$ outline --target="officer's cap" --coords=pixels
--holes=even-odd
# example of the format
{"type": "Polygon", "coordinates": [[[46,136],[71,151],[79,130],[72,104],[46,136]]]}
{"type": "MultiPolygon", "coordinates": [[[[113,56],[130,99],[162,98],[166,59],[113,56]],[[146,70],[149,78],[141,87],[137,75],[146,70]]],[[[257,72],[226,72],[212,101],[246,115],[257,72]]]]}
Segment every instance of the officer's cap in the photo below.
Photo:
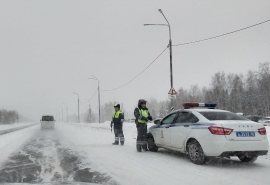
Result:
{"type": "Polygon", "coordinates": [[[116,103],[115,105],[114,103],[114,107],[116,107],[120,108],[120,104],[116,103]]]}

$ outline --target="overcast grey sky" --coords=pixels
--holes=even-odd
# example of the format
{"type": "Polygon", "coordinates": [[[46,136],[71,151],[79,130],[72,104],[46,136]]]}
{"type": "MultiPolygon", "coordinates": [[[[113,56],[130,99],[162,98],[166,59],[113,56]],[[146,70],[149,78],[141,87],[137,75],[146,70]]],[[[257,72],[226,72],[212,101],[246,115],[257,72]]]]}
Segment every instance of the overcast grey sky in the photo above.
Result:
{"type": "MultiPolygon", "coordinates": [[[[77,96],[71,94],[76,91],[82,100],[91,98],[97,87],[97,81],[87,80],[92,74],[99,78],[101,89],[110,89],[120,86],[138,74],[161,53],[168,43],[169,36],[167,27],[157,26],[142,26],[146,23],[167,23],[157,9],[162,9],[172,27],[172,43],[177,44],[207,38],[249,26],[270,19],[270,0],[226,0],[188,1],[172,0],[168,1],[148,0],[138,0],[134,1],[122,0],[105,1],[99,0],[70,1],[66,0],[59,1],[51,0],[42,1],[30,0],[19,1],[11,0],[0,0],[0,108],[15,109],[24,115],[38,120],[42,114],[54,114],[61,109],[62,103],[67,103],[71,114],[77,111],[77,96]]],[[[214,73],[221,71],[237,73],[244,73],[251,69],[257,69],[259,63],[270,61],[270,22],[256,27],[216,39],[195,44],[173,47],[173,62],[174,84],[175,89],[182,87],[187,88],[193,85],[208,86],[214,73]]],[[[159,100],[165,100],[170,87],[169,64],[169,50],[167,50],[149,69],[130,84],[118,90],[109,92],[101,92],[101,104],[111,101],[123,102],[127,111],[131,111],[141,97],[146,99],[153,97],[159,100]]],[[[97,112],[97,93],[91,102],[93,111],[97,112]]],[[[85,111],[88,104],[82,104],[81,111],[85,111]]]]}

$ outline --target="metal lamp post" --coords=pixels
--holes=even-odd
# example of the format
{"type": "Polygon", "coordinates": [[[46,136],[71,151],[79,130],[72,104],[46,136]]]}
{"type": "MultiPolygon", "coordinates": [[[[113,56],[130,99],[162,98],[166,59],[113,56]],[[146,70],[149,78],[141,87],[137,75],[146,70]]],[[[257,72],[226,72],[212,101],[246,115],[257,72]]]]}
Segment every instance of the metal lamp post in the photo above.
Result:
{"type": "Polygon", "coordinates": [[[66,112],[67,122],[68,124],[68,108],[66,103],[62,103],[66,106],[66,112]]]}
{"type": "Polygon", "coordinates": [[[88,78],[90,79],[99,81],[98,82],[98,97],[99,111],[99,124],[100,122],[100,92],[99,79],[92,75],[90,75],[94,78],[88,78]]]}
{"type": "MultiPolygon", "coordinates": [[[[157,10],[162,14],[168,24],[144,24],[144,26],[149,26],[153,25],[162,26],[168,26],[169,30],[169,42],[170,58],[170,80],[171,88],[173,88],[173,79],[172,64],[172,45],[171,34],[171,30],[170,25],[167,19],[163,13],[161,9],[157,10]]],[[[172,102],[172,98],[171,101],[171,107],[173,107],[172,102]]]]}
{"type": "Polygon", "coordinates": [[[89,114],[88,112],[89,120],[89,124],[90,122],[91,116],[91,112],[90,99],[88,100],[89,99],[84,99],[89,102],[89,114]]]}
{"type": "Polygon", "coordinates": [[[80,123],[79,109],[79,94],[78,94],[74,92],[72,93],[75,94],[78,96],[78,123],[80,123]]]}
{"type": "Polygon", "coordinates": [[[58,106],[62,109],[62,123],[63,121],[63,110],[62,106],[58,106]]]}

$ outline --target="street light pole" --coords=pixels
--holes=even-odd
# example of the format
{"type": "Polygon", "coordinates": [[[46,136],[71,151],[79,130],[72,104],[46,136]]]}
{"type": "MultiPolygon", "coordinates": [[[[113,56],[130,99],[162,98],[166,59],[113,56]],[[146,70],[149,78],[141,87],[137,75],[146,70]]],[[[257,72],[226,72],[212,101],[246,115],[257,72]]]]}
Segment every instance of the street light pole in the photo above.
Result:
{"type": "MultiPolygon", "coordinates": [[[[172,63],[172,45],[171,34],[171,30],[170,25],[167,19],[163,13],[161,9],[157,10],[162,14],[165,19],[167,23],[168,24],[144,24],[144,26],[158,25],[159,26],[168,26],[169,30],[169,42],[170,58],[170,84],[172,89],[173,87],[173,78],[172,63]]],[[[173,101],[171,98],[171,107],[173,107],[173,101]]]]}
{"type": "Polygon", "coordinates": [[[78,123],[80,123],[79,109],[79,94],[78,94],[74,92],[72,93],[75,94],[78,96],[78,123]]]}
{"type": "Polygon", "coordinates": [[[63,121],[63,108],[60,106],[59,106],[62,110],[62,123],[63,121]]]}
{"type": "Polygon", "coordinates": [[[66,103],[62,103],[66,106],[66,110],[67,122],[68,124],[68,108],[66,103]]]}
{"type": "Polygon", "coordinates": [[[88,78],[91,79],[99,81],[98,82],[98,97],[99,111],[99,124],[100,122],[100,92],[99,79],[92,75],[90,75],[94,78],[88,78]]]}
{"type": "Polygon", "coordinates": [[[88,112],[89,120],[89,124],[91,120],[91,111],[90,100],[92,99],[87,100],[89,99],[84,99],[89,102],[89,114],[88,112]]]}

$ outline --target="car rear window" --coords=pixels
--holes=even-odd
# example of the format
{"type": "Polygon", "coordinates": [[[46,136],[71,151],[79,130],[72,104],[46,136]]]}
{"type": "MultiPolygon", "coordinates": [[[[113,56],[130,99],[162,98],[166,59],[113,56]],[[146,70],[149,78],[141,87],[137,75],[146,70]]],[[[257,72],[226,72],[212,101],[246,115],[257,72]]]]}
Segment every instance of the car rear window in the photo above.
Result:
{"type": "Polygon", "coordinates": [[[263,120],[270,120],[270,118],[263,118],[263,120]]]}
{"type": "Polygon", "coordinates": [[[42,119],[42,121],[54,121],[54,120],[53,116],[43,116],[42,119]]]}
{"type": "Polygon", "coordinates": [[[249,120],[241,116],[234,113],[228,112],[212,112],[208,111],[210,112],[201,112],[199,113],[203,115],[203,116],[209,120],[249,120]]]}

